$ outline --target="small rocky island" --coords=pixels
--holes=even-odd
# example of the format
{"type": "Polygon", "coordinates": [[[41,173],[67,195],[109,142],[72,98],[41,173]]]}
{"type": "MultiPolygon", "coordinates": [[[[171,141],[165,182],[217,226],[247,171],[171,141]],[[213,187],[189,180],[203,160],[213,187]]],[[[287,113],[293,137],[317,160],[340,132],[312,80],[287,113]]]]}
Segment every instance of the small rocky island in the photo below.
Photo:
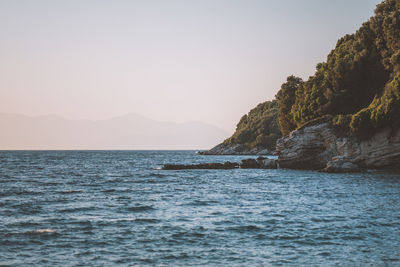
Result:
{"type": "Polygon", "coordinates": [[[274,100],[261,103],[241,118],[233,135],[222,143],[207,151],[199,152],[203,155],[266,155],[274,153],[279,156],[275,165],[279,168],[317,170],[329,172],[354,172],[366,169],[391,169],[400,170],[400,0],[387,0],[376,6],[375,14],[353,34],[348,34],[338,40],[336,46],[329,54],[326,61],[317,64],[315,74],[305,81],[292,75],[283,83],[274,100]]]}

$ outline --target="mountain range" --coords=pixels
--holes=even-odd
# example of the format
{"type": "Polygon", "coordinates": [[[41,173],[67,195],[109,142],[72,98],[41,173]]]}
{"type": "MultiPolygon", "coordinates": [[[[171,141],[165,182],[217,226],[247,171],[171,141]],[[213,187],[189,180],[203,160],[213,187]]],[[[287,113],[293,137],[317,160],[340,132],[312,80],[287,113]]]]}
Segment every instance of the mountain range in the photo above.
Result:
{"type": "Polygon", "coordinates": [[[163,150],[174,149],[202,149],[210,147],[217,142],[221,141],[230,134],[212,125],[197,121],[182,123],[156,121],[137,114],[130,114],[103,120],[72,120],[54,115],[38,116],[34,117],[14,114],[0,114],[0,124],[2,129],[0,133],[0,150],[78,150],[82,149],[93,150],[132,150],[159,149],[163,150]]]}

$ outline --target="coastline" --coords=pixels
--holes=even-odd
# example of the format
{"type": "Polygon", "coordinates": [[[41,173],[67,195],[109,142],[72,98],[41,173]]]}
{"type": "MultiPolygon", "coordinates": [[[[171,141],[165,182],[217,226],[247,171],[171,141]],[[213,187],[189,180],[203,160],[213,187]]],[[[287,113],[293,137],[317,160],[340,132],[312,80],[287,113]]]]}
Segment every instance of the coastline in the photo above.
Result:
{"type": "Polygon", "coordinates": [[[268,156],[273,155],[273,151],[272,151],[267,148],[263,147],[259,147],[249,148],[246,146],[242,144],[224,145],[226,144],[222,143],[217,145],[209,150],[201,151],[197,152],[198,154],[203,155],[253,155],[268,156]]]}

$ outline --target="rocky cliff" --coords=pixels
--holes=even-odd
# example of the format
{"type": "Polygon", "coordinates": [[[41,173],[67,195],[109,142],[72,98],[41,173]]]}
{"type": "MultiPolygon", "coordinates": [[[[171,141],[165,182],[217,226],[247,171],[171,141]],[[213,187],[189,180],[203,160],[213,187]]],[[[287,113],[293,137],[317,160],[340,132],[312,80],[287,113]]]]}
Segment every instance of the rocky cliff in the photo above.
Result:
{"type": "Polygon", "coordinates": [[[361,169],[400,169],[400,129],[394,131],[390,128],[386,128],[376,133],[369,139],[360,141],[355,137],[342,137],[337,134],[329,122],[314,125],[310,125],[291,132],[289,136],[279,139],[277,143],[276,153],[279,155],[278,164],[280,168],[303,169],[321,170],[329,172],[345,172],[358,171],[361,169]]]}

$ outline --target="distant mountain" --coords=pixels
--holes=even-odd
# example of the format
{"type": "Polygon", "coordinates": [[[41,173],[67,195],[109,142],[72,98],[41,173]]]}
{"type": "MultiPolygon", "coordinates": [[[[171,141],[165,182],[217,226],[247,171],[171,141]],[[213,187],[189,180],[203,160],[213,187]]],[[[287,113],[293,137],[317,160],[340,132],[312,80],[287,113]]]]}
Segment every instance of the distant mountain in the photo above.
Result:
{"type": "Polygon", "coordinates": [[[210,147],[214,144],[223,141],[229,134],[215,126],[196,121],[183,123],[163,122],[152,120],[136,114],[131,114],[104,120],[70,120],[54,115],[33,117],[13,114],[0,114],[0,150],[27,149],[27,150],[42,149],[119,149],[123,150],[138,149],[202,149],[210,147]]]}

